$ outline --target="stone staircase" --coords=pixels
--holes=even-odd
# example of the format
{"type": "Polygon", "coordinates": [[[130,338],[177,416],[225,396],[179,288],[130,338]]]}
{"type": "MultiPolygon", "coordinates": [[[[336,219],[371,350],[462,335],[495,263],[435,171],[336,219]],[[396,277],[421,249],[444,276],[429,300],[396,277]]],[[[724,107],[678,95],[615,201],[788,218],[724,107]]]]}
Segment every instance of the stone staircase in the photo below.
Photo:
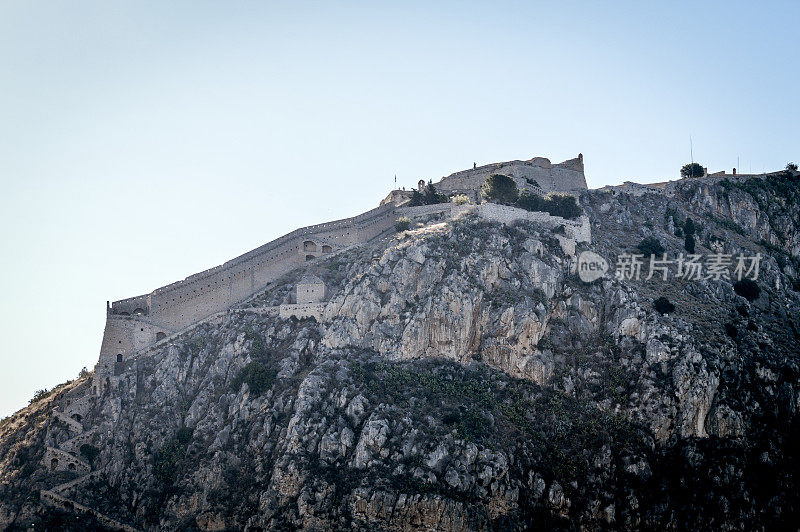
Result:
{"type": "Polygon", "coordinates": [[[88,409],[93,398],[89,394],[89,387],[84,388],[82,397],[71,396],[51,412],[53,417],[66,424],[70,431],[75,435],[61,443],[56,447],[47,447],[42,466],[51,471],[70,471],[80,474],[77,478],[55,486],[48,490],[40,490],[40,497],[42,502],[51,506],[77,514],[89,515],[106,527],[127,532],[137,532],[136,528],[116,520],[96,510],[70,499],[67,494],[84,483],[99,477],[99,473],[92,470],[91,465],[79,457],[81,445],[90,442],[96,431],[92,429],[85,431],[82,423],[70,416],[75,415],[82,417],[88,409]]]}

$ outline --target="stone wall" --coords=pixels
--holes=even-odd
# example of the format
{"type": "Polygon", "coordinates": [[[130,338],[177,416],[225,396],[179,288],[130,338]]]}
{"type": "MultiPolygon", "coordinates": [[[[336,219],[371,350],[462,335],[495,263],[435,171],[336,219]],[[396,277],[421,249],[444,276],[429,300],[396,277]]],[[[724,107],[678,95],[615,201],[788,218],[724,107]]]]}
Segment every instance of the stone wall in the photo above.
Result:
{"type": "Polygon", "coordinates": [[[397,217],[404,216],[412,219],[419,218],[433,214],[444,213],[450,214],[454,205],[452,202],[438,204],[417,206],[413,207],[403,207],[396,209],[396,213],[397,217]]]}
{"type": "Polygon", "coordinates": [[[508,224],[518,221],[531,221],[555,228],[563,225],[568,236],[578,242],[591,242],[591,226],[587,216],[583,215],[576,220],[570,220],[543,212],[532,212],[516,207],[487,202],[479,205],[464,205],[458,206],[452,203],[447,203],[432,205],[398,208],[396,212],[398,216],[405,216],[412,219],[420,218],[434,214],[442,213],[449,217],[454,217],[464,213],[472,213],[490,221],[508,224]]]}
{"type": "Polygon", "coordinates": [[[48,490],[42,490],[40,493],[41,500],[50,505],[74,513],[83,513],[93,516],[100,523],[105,526],[110,530],[121,530],[125,532],[136,532],[136,529],[113,519],[97,511],[83,505],[77,503],[67,498],[48,490]]]}
{"type": "Polygon", "coordinates": [[[392,228],[395,222],[394,205],[386,204],[354,217],[301,228],[218,266],[157,289],[148,294],[113,302],[108,309],[106,325],[95,375],[102,388],[118,360],[124,361],[137,352],[176,332],[213,314],[224,310],[256,293],[269,283],[297,267],[307,254],[302,253],[303,243],[309,240],[340,249],[368,241],[392,228]]]}
{"type": "Polygon", "coordinates": [[[280,305],[279,310],[279,317],[286,319],[291,317],[295,317],[299,319],[310,317],[315,317],[317,321],[321,322],[326,303],[307,303],[305,304],[288,304],[280,305]]]}
{"type": "Polygon", "coordinates": [[[69,471],[86,474],[92,470],[89,464],[66,452],[60,449],[48,446],[41,464],[50,471],[69,471]]]}
{"type": "Polygon", "coordinates": [[[443,178],[435,186],[440,193],[451,194],[462,193],[476,199],[481,186],[491,174],[497,173],[507,175],[513,178],[521,191],[524,187],[530,190],[536,189],[528,180],[537,182],[542,193],[559,192],[574,192],[587,190],[582,157],[577,158],[553,165],[547,158],[536,158],[526,161],[514,161],[487,165],[476,168],[455,173],[443,178]]]}

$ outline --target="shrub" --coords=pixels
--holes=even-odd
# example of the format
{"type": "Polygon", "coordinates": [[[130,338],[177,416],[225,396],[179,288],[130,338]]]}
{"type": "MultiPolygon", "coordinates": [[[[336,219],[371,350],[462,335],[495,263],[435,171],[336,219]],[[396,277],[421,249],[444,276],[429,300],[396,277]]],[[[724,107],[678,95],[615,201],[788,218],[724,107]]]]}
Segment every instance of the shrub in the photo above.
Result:
{"type": "Polygon", "coordinates": [[[257,361],[252,361],[244,367],[233,381],[233,386],[235,390],[239,389],[243,383],[247,383],[251,393],[257,396],[270,389],[272,386],[277,373],[276,371],[257,361]]]}
{"type": "Polygon", "coordinates": [[[492,174],[487,179],[481,188],[481,193],[486,200],[509,205],[516,203],[519,193],[516,184],[513,179],[508,176],[500,174],[492,174]]]}
{"type": "Polygon", "coordinates": [[[428,205],[448,202],[449,198],[445,195],[437,192],[434,185],[429,181],[422,193],[417,190],[412,191],[411,199],[409,205],[410,206],[415,206],[428,205]]]}
{"type": "Polygon", "coordinates": [[[29,404],[33,404],[42,400],[50,395],[51,391],[46,389],[40,389],[35,392],[33,397],[29,400],[29,404]]]}
{"type": "Polygon", "coordinates": [[[409,229],[411,224],[411,220],[409,218],[400,216],[396,221],[395,226],[396,232],[401,232],[409,229]]]}
{"type": "Polygon", "coordinates": [[[796,171],[798,170],[798,166],[797,164],[793,162],[788,162],[785,168],[788,171],[796,171]]]}
{"type": "Polygon", "coordinates": [[[667,298],[662,296],[653,301],[653,305],[654,309],[662,315],[672,313],[675,309],[675,305],[668,300],[667,298]]]}
{"type": "Polygon", "coordinates": [[[79,379],[82,378],[90,376],[92,373],[85,367],[83,367],[79,373],[78,377],[79,379]]]}
{"type": "Polygon", "coordinates": [[[695,251],[696,244],[695,240],[694,235],[690,234],[686,234],[684,241],[684,246],[686,251],[693,254],[695,251]]]}
{"type": "Polygon", "coordinates": [[[737,281],[733,284],[734,292],[752,302],[760,296],[760,288],[757,283],[750,279],[743,279],[739,281],[737,281]]]}
{"type": "Polygon", "coordinates": [[[642,254],[646,256],[653,255],[659,255],[664,253],[664,249],[662,245],[658,239],[654,237],[648,237],[643,239],[637,247],[642,254]]]}
{"type": "Polygon", "coordinates": [[[193,429],[182,427],[172,439],[168,440],[154,456],[154,473],[156,478],[163,484],[171,484],[177,471],[176,466],[179,461],[184,458],[189,443],[192,437],[193,429]]]}
{"type": "Polygon", "coordinates": [[[724,326],[726,334],[731,338],[734,339],[738,336],[738,331],[734,324],[730,323],[726,323],[724,326]]]}
{"type": "Polygon", "coordinates": [[[691,163],[683,166],[680,171],[682,177],[686,178],[701,177],[705,174],[703,167],[698,163],[691,163]]]}
{"type": "Polygon", "coordinates": [[[91,464],[93,464],[94,460],[100,453],[100,449],[88,443],[85,443],[81,445],[79,450],[81,455],[85,458],[85,460],[91,464]]]}
{"type": "Polygon", "coordinates": [[[463,194],[459,194],[452,197],[451,200],[455,205],[462,205],[470,203],[469,197],[463,194]]]}
{"type": "Polygon", "coordinates": [[[542,197],[525,190],[519,195],[516,205],[521,208],[532,211],[546,212],[554,216],[559,216],[567,219],[571,219],[581,215],[583,210],[578,206],[574,196],[566,194],[551,194],[546,197],[542,197]]]}

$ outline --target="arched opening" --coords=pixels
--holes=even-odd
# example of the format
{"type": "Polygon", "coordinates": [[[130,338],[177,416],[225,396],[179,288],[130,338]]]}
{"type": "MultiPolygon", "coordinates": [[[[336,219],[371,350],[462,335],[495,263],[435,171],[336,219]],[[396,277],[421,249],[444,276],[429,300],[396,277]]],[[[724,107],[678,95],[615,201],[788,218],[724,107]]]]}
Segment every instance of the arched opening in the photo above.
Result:
{"type": "Polygon", "coordinates": [[[76,467],[74,463],[69,463],[68,465],[68,469],[71,471],[75,471],[76,469],[76,467]]]}
{"type": "Polygon", "coordinates": [[[312,255],[306,255],[305,260],[306,261],[310,261],[314,259],[315,257],[312,255]]]}
{"type": "Polygon", "coordinates": [[[55,471],[57,469],[58,465],[58,460],[57,458],[53,458],[50,463],[51,471],[55,471]]]}
{"type": "Polygon", "coordinates": [[[162,332],[157,332],[156,335],[156,340],[158,341],[163,339],[166,338],[166,333],[162,332]]]}
{"type": "Polygon", "coordinates": [[[133,315],[142,315],[146,314],[145,310],[141,308],[137,308],[133,311],[133,315]]]}
{"type": "Polygon", "coordinates": [[[323,245],[322,248],[322,252],[325,253],[331,253],[332,251],[332,247],[329,245],[323,245]]]}
{"type": "Polygon", "coordinates": [[[123,360],[123,355],[120,353],[118,353],[117,356],[117,362],[122,362],[123,360]]]}
{"type": "Polygon", "coordinates": [[[127,312],[119,312],[119,315],[128,316],[131,314],[127,312]]]}
{"type": "Polygon", "coordinates": [[[306,251],[310,251],[314,252],[317,251],[317,247],[315,243],[312,241],[305,241],[303,244],[303,250],[306,251]]]}
{"type": "Polygon", "coordinates": [[[82,420],[82,416],[81,415],[76,413],[71,416],[72,418],[73,419],[79,422],[83,421],[82,420]]]}

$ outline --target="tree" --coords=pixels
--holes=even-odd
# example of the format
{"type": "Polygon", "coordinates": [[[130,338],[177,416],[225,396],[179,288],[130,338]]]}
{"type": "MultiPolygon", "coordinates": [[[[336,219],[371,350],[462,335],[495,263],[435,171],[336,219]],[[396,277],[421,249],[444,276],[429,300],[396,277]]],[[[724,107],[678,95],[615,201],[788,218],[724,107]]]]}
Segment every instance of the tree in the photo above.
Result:
{"type": "Polygon", "coordinates": [[[233,381],[233,389],[238,391],[243,383],[247,383],[250,391],[252,395],[257,396],[270,389],[272,386],[277,373],[274,369],[268,367],[257,361],[252,361],[244,367],[233,381]]]}
{"type": "Polygon", "coordinates": [[[692,219],[687,217],[687,218],[684,223],[684,233],[687,235],[694,235],[696,230],[696,227],[692,219]]]}
{"type": "Polygon", "coordinates": [[[452,197],[451,200],[455,205],[462,205],[470,203],[469,197],[467,195],[461,194],[457,194],[452,197]]]}
{"type": "Polygon", "coordinates": [[[32,399],[29,400],[29,404],[32,404],[41,400],[45,398],[50,395],[51,391],[46,389],[41,389],[36,391],[32,399]]]}
{"type": "Polygon", "coordinates": [[[578,205],[574,196],[567,194],[551,194],[548,199],[552,202],[553,206],[550,214],[564,218],[569,219],[575,218],[581,215],[582,211],[578,205]]]}
{"type": "Polygon", "coordinates": [[[693,254],[695,251],[696,242],[693,234],[686,234],[684,244],[686,251],[693,254]]]}
{"type": "Polygon", "coordinates": [[[491,174],[481,188],[481,192],[485,200],[508,205],[513,205],[517,201],[519,194],[516,184],[513,179],[508,176],[500,174],[491,174]]]}
{"type": "Polygon", "coordinates": [[[680,171],[682,177],[687,178],[702,177],[705,172],[703,167],[698,163],[691,163],[683,166],[680,171]]]}
{"type": "Polygon", "coordinates": [[[667,314],[673,312],[675,309],[675,305],[668,300],[667,298],[662,296],[653,301],[653,308],[661,314],[667,314]]]}
{"type": "Polygon", "coordinates": [[[752,302],[759,297],[761,291],[759,285],[754,281],[750,279],[743,279],[733,284],[734,292],[752,302]]]}
{"type": "Polygon", "coordinates": [[[786,170],[791,171],[796,171],[798,170],[798,166],[797,164],[793,162],[789,162],[786,166],[786,170]]]}
{"type": "Polygon", "coordinates": [[[411,199],[409,205],[411,207],[424,205],[425,201],[424,197],[418,190],[412,191],[411,199]]]}
{"type": "Polygon", "coordinates": [[[425,188],[423,198],[425,206],[426,205],[445,203],[449,201],[448,197],[446,195],[437,193],[434,185],[430,181],[425,188]]]}
{"type": "Polygon", "coordinates": [[[85,443],[80,446],[79,450],[81,455],[91,464],[93,464],[94,460],[100,453],[100,449],[88,443],[85,443]]]}
{"type": "Polygon", "coordinates": [[[637,247],[640,252],[645,256],[654,255],[660,255],[664,253],[664,249],[662,245],[658,239],[654,237],[648,237],[643,239],[637,247]]]}
{"type": "Polygon", "coordinates": [[[532,193],[524,188],[518,197],[517,204],[518,207],[531,211],[544,211],[544,200],[538,195],[532,193]]]}

